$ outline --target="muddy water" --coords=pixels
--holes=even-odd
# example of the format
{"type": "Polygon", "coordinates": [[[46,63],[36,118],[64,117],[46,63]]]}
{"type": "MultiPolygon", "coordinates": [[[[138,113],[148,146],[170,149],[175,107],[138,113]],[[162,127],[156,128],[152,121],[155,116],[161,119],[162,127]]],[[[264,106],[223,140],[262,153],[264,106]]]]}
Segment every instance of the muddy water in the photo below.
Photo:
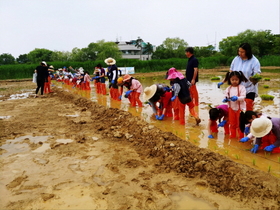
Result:
{"type": "MultiPolygon", "coordinates": [[[[180,125],[178,121],[173,121],[172,118],[165,118],[164,121],[157,121],[152,115],[152,109],[147,103],[141,108],[131,108],[128,99],[123,97],[121,102],[117,101],[111,100],[108,94],[104,96],[104,95],[97,94],[93,85],[91,86],[92,90],[90,91],[81,91],[65,85],[62,87],[81,95],[107,107],[118,108],[129,112],[162,129],[162,130],[171,132],[179,137],[196,145],[202,148],[207,148],[213,151],[229,157],[235,161],[268,172],[280,178],[280,154],[272,154],[259,150],[257,154],[252,154],[250,150],[252,146],[252,141],[240,144],[239,139],[229,139],[229,137],[224,135],[223,128],[219,128],[219,132],[214,139],[209,139],[207,128],[209,105],[215,106],[222,104],[223,92],[227,86],[225,83],[219,90],[217,87],[217,81],[211,81],[211,77],[203,78],[202,76],[197,84],[199,95],[200,104],[197,110],[202,121],[200,125],[196,127],[194,118],[189,115],[187,107],[186,116],[186,126],[180,125]]],[[[279,117],[280,102],[279,77],[276,82],[266,82],[259,84],[259,95],[266,94],[272,95],[275,97],[273,101],[262,101],[260,97],[257,97],[255,101],[255,110],[259,110],[272,117],[279,117]],[[270,88],[264,88],[263,84],[269,84],[270,88]]],[[[156,77],[137,78],[142,84],[144,88],[153,84],[160,83],[168,84],[168,81],[163,79],[163,75],[156,77]]],[[[61,83],[54,83],[60,87],[61,83]]]]}

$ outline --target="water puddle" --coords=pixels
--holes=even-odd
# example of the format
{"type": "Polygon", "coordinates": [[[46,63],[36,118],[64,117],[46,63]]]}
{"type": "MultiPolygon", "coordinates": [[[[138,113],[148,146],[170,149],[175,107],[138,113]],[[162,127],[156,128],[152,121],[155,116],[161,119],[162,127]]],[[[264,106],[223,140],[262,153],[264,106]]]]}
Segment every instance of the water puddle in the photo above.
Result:
{"type": "Polygon", "coordinates": [[[185,193],[175,193],[170,196],[171,200],[172,200],[177,203],[177,208],[175,209],[182,210],[206,210],[204,209],[210,210],[214,209],[212,210],[218,209],[213,206],[209,204],[205,201],[203,199],[197,198],[193,196],[188,193],[184,192],[185,193]]]}
{"type": "Polygon", "coordinates": [[[0,116],[0,120],[7,119],[8,119],[12,116],[0,116]]]}
{"type": "Polygon", "coordinates": [[[36,136],[34,137],[30,135],[25,135],[27,136],[22,136],[14,139],[12,140],[7,140],[5,144],[4,144],[0,147],[1,151],[1,153],[0,157],[7,157],[11,155],[17,154],[17,156],[22,155],[20,156],[24,156],[27,154],[23,154],[31,151],[30,144],[42,144],[42,146],[34,150],[35,153],[47,151],[46,150],[51,147],[49,147],[49,144],[43,143],[50,137],[48,136],[36,136]]]}
{"type": "Polygon", "coordinates": [[[34,93],[28,92],[27,93],[15,94],[9,96],[11,97],[7,100],[23,99],[26,99],[27,98],[31,95],[33,94],[34,96],[34,93]]]}
{"type": "Polygon", "coordinates": [[[73,140],[69,139],[57,139],[56,142],[65,144],[73,142],[73,140]]]}
{"type": "Polygon", "coordinates": [[[44,144],[40,147],[32,151],[34,153],[42,153],[49,149],[51,149],[50,144],[48,143],[42,143],[44,144]]]}

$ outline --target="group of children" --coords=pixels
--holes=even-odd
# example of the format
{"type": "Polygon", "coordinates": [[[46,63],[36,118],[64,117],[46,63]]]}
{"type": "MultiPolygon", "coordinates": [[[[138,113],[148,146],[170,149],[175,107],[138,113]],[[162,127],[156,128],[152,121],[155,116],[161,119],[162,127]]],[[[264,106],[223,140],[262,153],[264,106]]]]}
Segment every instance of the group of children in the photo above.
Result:
{"type": "MultiPolygon", "coordinates": [[[[105,78],[109,78],[109,92],[111,98],[118,101],[122,100],[122,95],[129,100],[132,107],[143,107],[140,96],[143,91],[143,99],[148,102],[152,109],[156,120],[162,120],[167,117],[171,117],[175,120],[179,120],[180,124],[185,125],[185,107],[188,106],[190,115],[194,117],[197,126],[201,121],[195,109],[198,104],[194,104],[190,90],[191,85],[182,73],[179,72],[173,67],[168,70],[166,74],[166,79],[170,81],[170,85],[160,84],[154,84],[143,89],[141,82],[127,73],[122,77],[116,65],[116,61],[112,58],[108,58],[104,61],[108,66],[107,73],[99,63],[95,68],[94,73],[94,77],[90,78],[89,73],[80,68],[76,70],[74,75],[64,70],[63,81],[67,84],[67,80],[73,84],[73,87],[79,87],[86,90],[90,88],[90,81],[94,81],[94,85],[98,94],[102,94],[106,95],[106,89],[105,78]],[[124,92],[124,87],[127,90],[124,92]]],[[[229,86],[225,89],[225,97],[221,100],[224,104],[215,107],[211,107],[209,111],[209,117],[208,130],[209,134],[208,138],[213,138],[219,127],[224,127],[224,135],[229,135],[230,138],[239,138],[242,143],[256,138],[254,146],[250,152],[256,153],[260,149],[270,152],[280,152],[280,118],[270,118],[263,114],[259,114],[250,110],[246,110],[246,88],[240,83],[247,82],[247,79],[241,71],[233,71],[227,73],[224,82],[227,82],[229,86]]]]}
{"type": "Polygon", "coordinates": [[[227,73],[224,81],[228,82],[228,86],[225,91],[225,96],[222,102],[227,104],[220,105],[216,107],[209,110],[209,117],[208,130],[209,134],[208,138],[214,138],[213,134],[218,132],[218,127],[224,127],[224,131],[225,135],[229,135],[230,138],[234,138],[238,137],[240,142],[243,143],[255,139],[253,149],[249,150],[253,153],[257,153],[258,149],[262,149],[267,152],[280,153],[280,118],[270,118],[264,114],[258,113],[247,109],[245,100],[246,96],[246,91],[245,87],[240,82],[247,82],[247,78],[243,75],[242,71],[233,71],[227,73]],[[218,120],[219,124],[216,124],[218,120]],[[244,134],[247,135],[244,138],[244,134]]]}

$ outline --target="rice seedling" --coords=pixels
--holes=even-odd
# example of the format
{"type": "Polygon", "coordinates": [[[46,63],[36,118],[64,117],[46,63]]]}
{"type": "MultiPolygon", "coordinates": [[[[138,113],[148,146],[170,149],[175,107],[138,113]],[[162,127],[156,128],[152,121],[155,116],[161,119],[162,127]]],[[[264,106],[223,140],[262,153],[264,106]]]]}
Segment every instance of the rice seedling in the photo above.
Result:
{"type": "Polygon", "coordinates": [[[198,143],[198,141],[196,139],[192,141],[194,141],[194,143],[198,143]]]}
{"type": "Polygon", "coordinates": [[[278,157],[278,161],[280,164],[280,157],[278,157]]]}
{"type": "Polygon", "coordinates": [[[238,161],[240,158],[241,157],[237,154],[235,154],[235,157],[238,161]]]}
{"type": "Polygon", "coordinates": [[[268,158],[269,157],[271,153],[269,152],[265,152],[265,158],[268,158]]]}
{"type": "Polygon", "coordinates": [[[256,75],[252,76],[249,78],[252,83],[255,84],[259,82],[262,78],[260,74],[254,74],[256,75]]]}
{"type": "Polygon", "coordinates": [[[262,86],[265,88],[269,88],[269,86],[267,85],[262,86]]]}
{"type": "Polygon", "coordinates": [[[262,100],[273,100],[274,98],[274,96],[263,94],[265,95],[262,95],[260,96],[262,100]]]}
{"type": "Polygon", "coordinates": [[[268,171],[270,174],[271,170],[271,165],[269,165],[268,167],[268,171]]]}
{"type": "Polygon", "coordinates": [[[203,131],[201,132],[202,136],[203,138],[204,136],[205,135],[203,131]]]}
{"type": "Polygon", "coordinates": [[[264,78],[264,81],[270,81],[270,78],[264,78]]]}
{"type": "Polygon", "coordinates": [[[226,150],[225,149],[225,154],[228,155],[228,152],[230,151],[226,150]]]}
{"type": "Polygon", "coordinates": [[[220,77],[212,77],[211,80],[220,80],[220,77]]]}
{"type": "Polygon", "coordinates": [[[255,167],[256,163],[256,160],[254,158],[253,160],[253,164],[255,167]]]}

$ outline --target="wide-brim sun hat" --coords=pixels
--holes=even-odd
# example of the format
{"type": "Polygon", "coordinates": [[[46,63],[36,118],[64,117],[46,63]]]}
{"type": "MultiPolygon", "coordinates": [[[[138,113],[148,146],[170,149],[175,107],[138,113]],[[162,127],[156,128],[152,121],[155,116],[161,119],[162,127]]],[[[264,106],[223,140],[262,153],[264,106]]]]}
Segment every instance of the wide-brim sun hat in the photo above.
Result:
{"type": "Polygon", "coordinates": [[[261,118],[254,119],[251,124],[250,131],[255,137],[262,137],[266,135],[271,131],[272,127],[272,121],[269,119],[265,117],[259,117],[261,118]]]}
{"type": "Polygon", "coordinates": [[[168,71],[168,75],[167,80],[179,78],[179,79],[183,79],[184,77],[184,75],[176,70],[174,67],[170,68],[168,71]]]}
{"type": "Polygon", "coordinates": [[[110,57],[104,60],[104,62],[108,65],[112,65],[116,64],[116,60],[110,57]]]}
{"type": "Polygon", "coordinates": [[[157,90],[157,86],[158,85],[154,84],[150,86],[145,88],[144,90],[143,97],[144,100],[147,101],[152,98],[155,94],[157,90]]]}
{"type": "Polygon", "coordinates": [[[45,65],[46,67],[47,65],[48,64],[44,61],[40,62],[45,65]]]}
{"type": "Polygon", "coordinates": [[[49,65],[49,69],[53,69],[55,68],[51,65],[50,67],[49,65]]]}
{"type": "Polygon", "coordinates": [[[123,78],[123,80],[124,82],[131,79],[131,76],[127,74],[125,74],[123,78]]]}

